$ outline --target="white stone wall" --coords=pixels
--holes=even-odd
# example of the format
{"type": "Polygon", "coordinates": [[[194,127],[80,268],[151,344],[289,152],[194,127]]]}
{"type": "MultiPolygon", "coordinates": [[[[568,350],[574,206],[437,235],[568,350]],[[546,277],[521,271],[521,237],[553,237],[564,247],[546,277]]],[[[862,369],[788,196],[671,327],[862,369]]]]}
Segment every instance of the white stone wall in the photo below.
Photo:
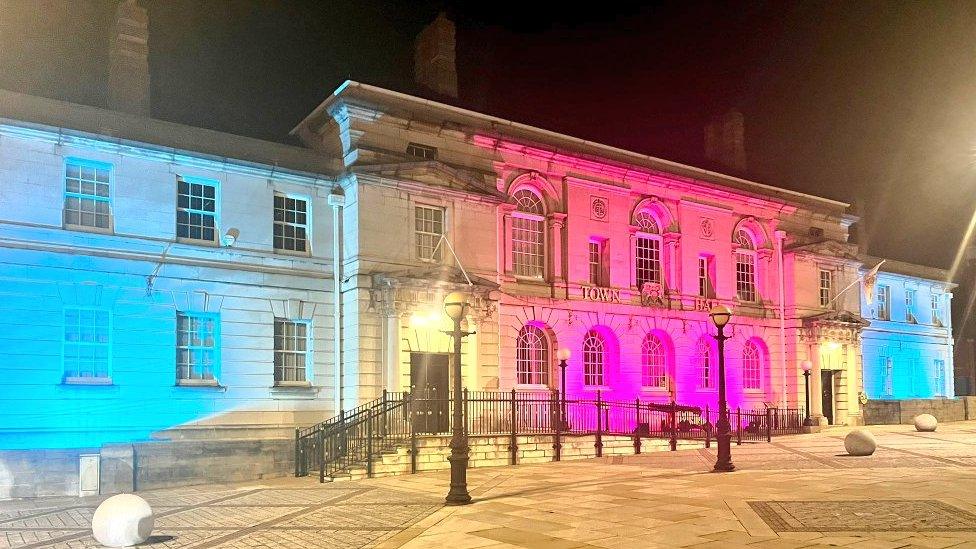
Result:
{"type": "Polygon", "coordinates": [[[267,430],[320,420],[333,414],[331,217],[325,200],[329,189],[311,177],[261,175],[252,167],[240,170],[232,164],[168,161],[134,150],[71,140],[61,143],[4,135],[0,139],[0,351],[6,381],[0,388],[0,400],[8,410],[0,420],[0,447],[19,448],[96,446],[103,441],[126,441],[180,426],[188,431],[174,436],[191,436],[194,428],[212,431],[218,427],[254,435],[267,430]],[[111,386],[65,385],[62,358],[65,307],[101,307],[111,312],[111,386]],[[65,160],[68,156],[112,164],[112,205],[114,230],[109,234],[62,228],[65,160]],[[220,313],[219,387],[176,387],[176,311],[220,313]],[[235,226],[241,234],[233,248],[175,242],[176,177],[180,175],[204,177],[220,181],[218,235],[235,226]],[[277,316],[312,320],[313,365],[308,389],[273,388],[273,320],[277,316]],[[311,255],[303,257],[274,253],[272,241],[274,191],[307,196],[311,210],[311,255]],[[158,273],[147,295],[147,276],[158,273]]]}
{"type": "Polygon", "coordinates": [[[953,354],[949,307],[951,299],[950,289],[945,282],[880,271],[876,285],[887,285],[890,290],[890,312],[889,321],[877,318],[877,299],[871,305],[861,296],[863,314],[872,324],[862,332],[864,378],[864,391],[871,399],[904,399],[954,396],[953,354]],[[930,305],[930,296],[933,292],[942,297],[942,307],[939,324],[934,323],[930,305]],[[907,322],[906,289],[914,289],[916,293],[914,310],[916,323],[907,322]]]}

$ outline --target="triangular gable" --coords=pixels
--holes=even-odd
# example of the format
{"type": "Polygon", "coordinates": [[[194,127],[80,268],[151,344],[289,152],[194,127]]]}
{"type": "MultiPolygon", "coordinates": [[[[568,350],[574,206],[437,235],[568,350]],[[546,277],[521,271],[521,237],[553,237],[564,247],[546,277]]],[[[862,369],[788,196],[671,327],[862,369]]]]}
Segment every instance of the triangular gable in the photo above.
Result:
{"type": "Polygon", "coordinates": [[[454,167],[435,160],[423,160],[369,165],[360,165],[353,168],[354,173],[372,174],[388,178],[434,186],[448,188],[459,191],[489,196],[502,200],[506,198],[494,188],[494,174],[491,183],[485,182],[485,175],[477,171],[454,167]]]}

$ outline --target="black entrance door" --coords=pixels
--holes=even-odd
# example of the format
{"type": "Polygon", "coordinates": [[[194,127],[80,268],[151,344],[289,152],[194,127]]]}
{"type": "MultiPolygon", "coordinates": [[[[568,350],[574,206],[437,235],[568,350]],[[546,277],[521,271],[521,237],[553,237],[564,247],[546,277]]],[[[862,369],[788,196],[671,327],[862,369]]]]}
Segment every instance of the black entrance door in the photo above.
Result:
{"type": "Polygon", "coordinates": [[[829,424],[834,424],[834,416],[833,377],[834,371],[821,370],[822,406],[823,414],[827,419],[829,424]]]}
{"type": "Polygon", "coordinates": [[[411,357],[411,385],[413,396],[413,428],[416,433],[444,433],[449,431],[450,420],[449,413],[449,355],[441,353],[430,353],[412,352],[411,357]]]}

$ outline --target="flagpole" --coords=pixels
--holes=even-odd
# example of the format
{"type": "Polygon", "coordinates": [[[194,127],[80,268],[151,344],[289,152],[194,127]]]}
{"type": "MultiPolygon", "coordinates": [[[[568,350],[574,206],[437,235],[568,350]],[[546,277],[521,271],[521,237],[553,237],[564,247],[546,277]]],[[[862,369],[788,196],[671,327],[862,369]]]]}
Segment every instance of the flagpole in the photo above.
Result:
{"type": "Polygon", "coordinates": [[[431,254],[433,256],[435,255],[441,243],[445,243],[467,282],[468,286],[473,286],[473,283],[457,255],[452,245],[443,233],[440,237],[431,254]]]}
{"type": "Polygon", "coordinates": [[[867,276],[871,276],[875,275],[882,264],[886,262],[886,259],[882,259],[881,261],[866,274],[859,277],[853,282],[846,287],[836,295],[827,303],[827,308],[835,301],[839,298],[846,292],[856,285],[862,282],[867,276]]]}

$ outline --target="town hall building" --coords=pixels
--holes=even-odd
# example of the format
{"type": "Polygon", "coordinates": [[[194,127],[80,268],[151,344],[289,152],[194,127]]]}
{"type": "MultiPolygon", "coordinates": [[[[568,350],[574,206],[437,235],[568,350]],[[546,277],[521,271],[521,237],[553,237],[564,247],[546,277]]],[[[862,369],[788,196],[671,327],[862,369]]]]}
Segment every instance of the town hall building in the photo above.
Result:
{"type": "MultiPolygon", "coordinates": [[[[850,239],[850,205],[594,143],[362,83],[346,82],[291,130],[296,145],[271,143],[148,118],[148,76],[134,80],[104,109],[0,91],[0,356],[6,381],[0,389],[0,497],[99,492],[99,475],[123,477],[138,489],[137,463],[165,465],[166,441],[205,441],[181,457],[181,474],[213,474],[207,452],[222,452],[224,470],[254,477],[286,470],[295,427],[312,424],[397,391],[446,393],[450,379],[450,322],[443,311],[444,295],[460,290],[469,297],[461,364],[463,386],[476,391],[565,391],[571,397],[717,407],[717,349],[708,310],[719,303],[733,309],[725,350],[730,406],[747,410],[804,406],[803,367],[811,369],[811,415],[817,423],[860,425],[870,400],[952,398],[951,288],[943,271],[865,256],[850,239]],[[568,349],[566,387],[561,387],[556,353],[568,349]]],[[[135,2],[122,2],[126,24],[146,23],[135,2]]],[[[140,52],[120,56],[124,74],[139,74],[140,52]]]]}

